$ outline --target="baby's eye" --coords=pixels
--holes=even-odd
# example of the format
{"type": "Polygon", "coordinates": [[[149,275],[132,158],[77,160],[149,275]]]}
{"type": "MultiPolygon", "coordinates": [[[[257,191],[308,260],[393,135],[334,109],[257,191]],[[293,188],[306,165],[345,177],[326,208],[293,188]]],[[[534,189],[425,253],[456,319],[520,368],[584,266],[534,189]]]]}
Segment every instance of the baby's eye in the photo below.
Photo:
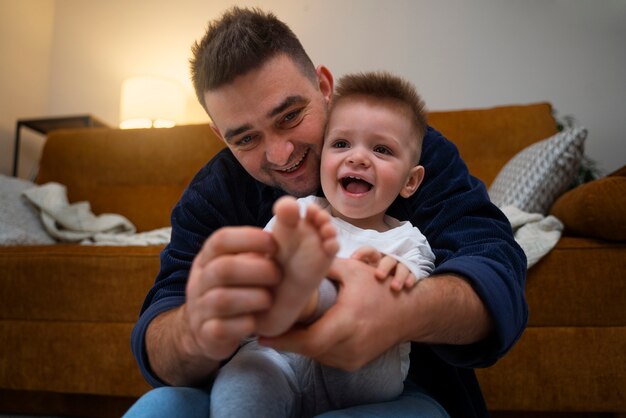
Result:
{"type": "Polygon", "coordinates": [[[336,140],[332,145],[333,148],[347,148],[349,145],[347,141],[343,140],[336,140]]]}
{"type": "Polygon", "coordinates": [[[377,146],[373,149],[375,153],[377,153],[387,155],[393,155],[392,151],[388,148],[384,146],[377,146]]]}

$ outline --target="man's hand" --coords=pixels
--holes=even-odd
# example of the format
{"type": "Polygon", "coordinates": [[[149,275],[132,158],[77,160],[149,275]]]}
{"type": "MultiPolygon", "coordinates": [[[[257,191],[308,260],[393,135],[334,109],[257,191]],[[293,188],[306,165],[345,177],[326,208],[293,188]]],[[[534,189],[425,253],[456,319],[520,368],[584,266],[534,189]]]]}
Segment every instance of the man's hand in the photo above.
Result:
{"type": "Polygon", "coordinates": [[[398,301],[406,297],[405,292],[390,292],[389,281],[379,281],[374,278],[375,268],[356,259],[335,259],[328,276],[338,281],[340,287],[336,303],[317,321],[307,328],[294,329],[279,337],[270,339],[262,338],[259,342],[281,350],[291,351],[312,357],[326,365],[347,370],[356,370],[402,340],[401,334],[402,324],[408,318],[402,318],[397,307],[398,301]]]}
{"type": "Polygon", "coordinates": [[[276,251],[276,246],[270,234],[258,228],[248,227],[229,227],[220,229],[211,235],[193,261],[187,285],[186,303],[179,308],[161,315],[153,320],[146,334],[147,348],[151,366],[160,378],[171,384],[186,385],[200,382],[216,369],[220,361],[232,355],[237,348],[242,338],[249,336],[255,332],[255,314],[270,307],[272,301],[270,287],[276,285],[280,279],[280,271],[270,256],[276,251]]]}
{"type": "Polygon", "coordinates": [[[382,282],[374,279],[374,268],[355,259],[336,259],[329,274],[340,286],[337,302],[317,321],[307,328],[295,329],[279,337],[259,340],[263,344],[282,350],[295,352],[312,357],[324,364],[346,370],[355,370],[368,363],[396,344],[406,341],[443,344],[468,344],[476,342],[488,336],[492,328],[492,322],[483,304],[471,287],[464,279],[453,275],[432,276],[419,281],[414,288],[407,292],[393,292],[389,290],[390,281],[382,282]]]}

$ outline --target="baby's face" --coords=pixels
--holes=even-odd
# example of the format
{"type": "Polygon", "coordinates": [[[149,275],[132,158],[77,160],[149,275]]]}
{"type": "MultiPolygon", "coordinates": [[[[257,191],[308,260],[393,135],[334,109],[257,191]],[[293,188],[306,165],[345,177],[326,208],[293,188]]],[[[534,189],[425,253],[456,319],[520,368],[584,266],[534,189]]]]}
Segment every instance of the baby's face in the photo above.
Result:
{"type": "Polygon", "coordinates": [[[377,102],[375,98],[343,98],[336,103],[330,115],[321,160],[321,183],[324,193],[334,210],[334,214],[358,226],[382,221],[385,212],[398,195],[408,197],[413,193],[419,184],[424,169],[416,165],[419,142],[407,114],[396,105],[387,101],[377,102]]]}

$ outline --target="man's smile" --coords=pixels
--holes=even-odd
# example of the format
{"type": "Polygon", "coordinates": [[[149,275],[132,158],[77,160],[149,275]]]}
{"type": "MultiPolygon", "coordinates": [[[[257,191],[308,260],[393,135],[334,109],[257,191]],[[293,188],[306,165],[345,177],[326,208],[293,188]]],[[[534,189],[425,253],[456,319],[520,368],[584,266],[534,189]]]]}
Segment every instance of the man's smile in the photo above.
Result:
{"type": "Polygon", "coordinates": [[[299,159],[299,160],[289,167],[282,169],[278,169],[275,171],[278,171],[282,173],[291,173],[297,170],[302,164],[309,152],[308,148],[302,155],[299,159]]]}

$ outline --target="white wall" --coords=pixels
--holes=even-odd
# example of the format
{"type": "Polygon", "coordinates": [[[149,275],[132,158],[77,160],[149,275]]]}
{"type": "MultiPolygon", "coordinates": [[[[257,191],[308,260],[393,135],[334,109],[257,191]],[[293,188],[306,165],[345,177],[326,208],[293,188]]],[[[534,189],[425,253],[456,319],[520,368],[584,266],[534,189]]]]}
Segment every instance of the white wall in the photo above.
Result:
{"type": "MultiPolygon", "coordinates": [[[[15,128],[16,120],[22,118],[46,116],[49,112],[47,104],[49,80],[51,46],[54,17],[55,0],[0,0],[0,85],[0,174],[8,174],[12,173],[15,128]]],[[[33,162],[38,160],[43,141],[40,136],[23,131],[20,149],[23,163],[20,167],[20,176],[29,177],[33,167],[33,162]]]]}
{"type": "MultiPolygon", "coordinates": [[[[377,69],[387,69],[407,77],[417,85],[431,110],[437,110],[549,101],[561,115],[572,115],[589,129],[587,152],[606,173],[626,164],[624,144],[626,97],[626,1],[618,0],[451,0],[266,0],[262,2],[222,0],[110,0],[103,2],[92,0],[56,0],[49,78],[48,115],[91,112],[113,125],[118,123],[120,85],[123,79],[137,74],[151,74],[175,78],[189,87],[188,122],[198,122],[207,120],[192,94],[187,75],[191,43],[202,36],[207,23],[232,4],[258,6],[274,12],[293,28],[316,64],[326,64],[337,78],[347,72],[377,69]]],[[[7,149],[5,142],[0,144],[0,153],[7,149]]],[[[4,84],[4,70],[0,70],[0,79],[4,84]]]]}

